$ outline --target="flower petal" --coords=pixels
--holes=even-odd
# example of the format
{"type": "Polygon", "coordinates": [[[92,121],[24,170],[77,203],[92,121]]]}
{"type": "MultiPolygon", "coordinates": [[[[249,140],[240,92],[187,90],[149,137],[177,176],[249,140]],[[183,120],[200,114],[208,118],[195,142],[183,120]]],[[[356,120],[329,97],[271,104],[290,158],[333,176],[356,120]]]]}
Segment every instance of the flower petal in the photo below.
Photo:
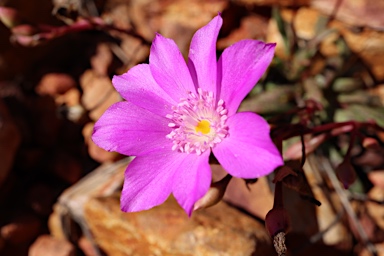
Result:
{"type": "Polygon", "coordinates": [[[227,122],[229,135],[213,148],[213,152],[218,161],[227,172],[236,177],[243,178],[255,178],[269,174],[277,167],[283,164],[282,158],[276,147],[271,140],[269,133],[270,131],[268,123],[261,117],[253,113],[247,112],[241,112],[230,117],[227,122]]]}
{"type": "Polygon", "coordinates": [[[125,174],[125,179],[121,199],[121,207],[123,211],[132,212],[146,210],[163,203],[173,190],[176,198],[187,213],[191,213],[194,202],[198,200],[209,187],[210,181],[210,174],[208,162],[209,151],[206,155],[187,154],[169,150],[161,150],[159,151],[153,151],[145,155],[135,158],[128,167],[125,174]]]}
{"type": "Polygon", "coordinates": [[[266,44],[260,41],[254,40],[243,40],[225,49],[218,62],[218,83],[222,86],[218,86],[220,91],[218,94],[220,99],[224,100],[229,116],[236,112],[241,102],[254,86],[266,70],[272,60],[274,53],[275,45],[274,43],[266,44]]]}
{"type": "Polygon", "coordinates": [[[153,76],[155,80],[166,93],[172,97],[174,101],[179,102],[180,98],[185,98],[189,92],[195,92],[196,90],[189,71],[182,55],[174,41],[157,34],[152,44],[149,59],[149,65],[153,76]]]}
{"type": "Polygon", "coordinates": [[[196,86],[200,87],[205,91],[212,91],[216,96],[216,71],[217,67],[216,50],[216,44],[218,35],[223,22],[221,17],[222,16],[218,15],[211,21],[205,26],[199,29],[194,35],[191,42],[190,47],[188,61],[188,67],[193,77],[196,86]]]}
{"type": "Polygon", "coordinates": [[[100,147],[109,151],[115,151],[125,155],[131,155],[138,156],[156,148],[172,148],[172,142],[165,137],[171,130],[168,126],[169,120],[137,106],[129,102],[120,102],[111,106],[101,117],[96,123],[94,127],[94,132],[92,136],[93,141],[100,147]]]}
{"type": "Polygon", "coordinates": [[[121,210],[127,212],[134,212],[148,209],[161,204],[166,200],[172,191],[173,180],[175,173],[178,169],[179,165],[178,159],[174,151],[169,150],[165,152],[163,151],[153,151],[149,154],[137,157],[129,164],[125,173],[125,179],[120,200],[121,202],[121,210]]]}
{"type": "Polygon", "coordinates": [[[112,82],[114,86],[124,99],[152,112],[164,116],[170,113],[172,113],[171,106],[177,103],[157,84],[153,77],[148,64],[141,64],[131,68],[127,73],[117,76],[113,76],[112,82]]]}
{"type": "Polygon", "coordinates": [[[208,150],[201,155],[193,154],[187,154],[183,163],[180,167],[175,176],[173,187],[173,193],[176,199],[181,206],[190,217],[194,206],[195,202],[206,194],[210,186],[211,182],[211,170],[208,162],[209,160],[210,151],[208,150]]]}

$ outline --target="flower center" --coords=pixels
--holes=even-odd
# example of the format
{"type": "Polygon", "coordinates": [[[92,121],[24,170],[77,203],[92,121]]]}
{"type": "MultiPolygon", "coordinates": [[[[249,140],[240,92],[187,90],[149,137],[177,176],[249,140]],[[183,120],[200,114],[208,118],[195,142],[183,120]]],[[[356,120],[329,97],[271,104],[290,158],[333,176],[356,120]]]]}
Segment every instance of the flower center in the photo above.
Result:
{"type": "Polygon", "coordinates": [[[176,150],[187,153],[195,153],[199,155],[215,145],[216,144],[221,142],[228,134],[228,128],[225,123],[227,119],[227,111],[224,105],[224,101],[220,100],[216,103],[212,92],[201,91],[201,88],[198,88],[197,94],[190,92],[187,98],[181,99],[178,105],[172,107],[173,113],[165,116],[172,121],[167,126],[174,128],[166,137],[174,142],[173,143],[172,150],[176,150]]]}
{"type": "Polygon", "coordinates": [[[211,128],[210,127],[210,122],[207,120],[201,120],[197,125],[195,128],[196,133],[197,132],[201,132],[203,134],[207,134],[209,133],[211,128]]]}

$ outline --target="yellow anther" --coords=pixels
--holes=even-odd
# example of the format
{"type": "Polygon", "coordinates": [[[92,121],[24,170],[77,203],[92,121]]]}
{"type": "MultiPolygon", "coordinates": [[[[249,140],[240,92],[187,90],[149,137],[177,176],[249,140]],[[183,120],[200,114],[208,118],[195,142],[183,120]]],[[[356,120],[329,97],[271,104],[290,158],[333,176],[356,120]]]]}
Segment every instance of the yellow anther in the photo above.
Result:
{"type": "Polygon", "coordinates": [[[196,132],[201,132],[203,134],[207,134],[209,133],[211,128],[210,127],[210,122],[206,120],[201,120],[197,125],[195,128],[196,132]]]}

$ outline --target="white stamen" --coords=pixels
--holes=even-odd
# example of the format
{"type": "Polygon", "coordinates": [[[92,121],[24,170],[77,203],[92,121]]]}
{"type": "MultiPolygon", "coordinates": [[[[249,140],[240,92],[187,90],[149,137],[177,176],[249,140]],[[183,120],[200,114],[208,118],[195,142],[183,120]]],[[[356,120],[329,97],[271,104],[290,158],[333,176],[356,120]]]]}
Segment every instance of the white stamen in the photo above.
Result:
{"type": "Polygon", "coordinates": [[[167,125],[174,129],[165,137],[172,140],[173,142],[172,150],[176,150],[187,153],[195,153],[198,155],[215,146],[215,144],[220,143],[228,134],[228,128],[225,123],[228,117],[227,114],[228,112],[225,108],[224,101],[221,99],[216,103],[213,92],[204,91],[200,88],[197,89],[197,94],[190,92],[188,94],[188,98],[183,98],[177,105],[172,107],[173,113],[165,116],[172,121],[167,125]]]}

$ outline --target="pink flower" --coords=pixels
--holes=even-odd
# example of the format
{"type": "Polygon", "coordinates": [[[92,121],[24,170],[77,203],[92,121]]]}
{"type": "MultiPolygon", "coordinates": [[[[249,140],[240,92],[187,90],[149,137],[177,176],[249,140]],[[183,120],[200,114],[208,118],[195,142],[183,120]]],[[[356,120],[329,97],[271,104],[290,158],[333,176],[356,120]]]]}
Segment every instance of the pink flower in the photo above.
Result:
{"type": "Polygon", "coordinates": [[[219,60],[216,59],[216,41],[223,19],[218,15],[207,25],[196,32],[192,40],[187,65],[174,41],[157,34],[150,50],[149,64],[141,64],[134,67],[124,74],[113,78],[113,85],[126,101],[113,104],[95,124],[93,139],[96,144],[109,151],[116,151],[122,154],[136,156],[127,169],[121,199],[121,210],[128,212],[146,210],[163,203],[172,193],[184,210],[190,215],[194,205],[209,189],[211,182],[211,171],[208,161],[211,150],[224,169],[233,176],[243,178],[256,178],[271,173],[274,169],[282,164],[282,158],[269,136],[269,125],[262,117],[250,112],[235,113],[241,102],[254,86],[265,71],[273,57],[275,44],[268,44],[255,40],[243,40],[225,49],[219,60]]]}

